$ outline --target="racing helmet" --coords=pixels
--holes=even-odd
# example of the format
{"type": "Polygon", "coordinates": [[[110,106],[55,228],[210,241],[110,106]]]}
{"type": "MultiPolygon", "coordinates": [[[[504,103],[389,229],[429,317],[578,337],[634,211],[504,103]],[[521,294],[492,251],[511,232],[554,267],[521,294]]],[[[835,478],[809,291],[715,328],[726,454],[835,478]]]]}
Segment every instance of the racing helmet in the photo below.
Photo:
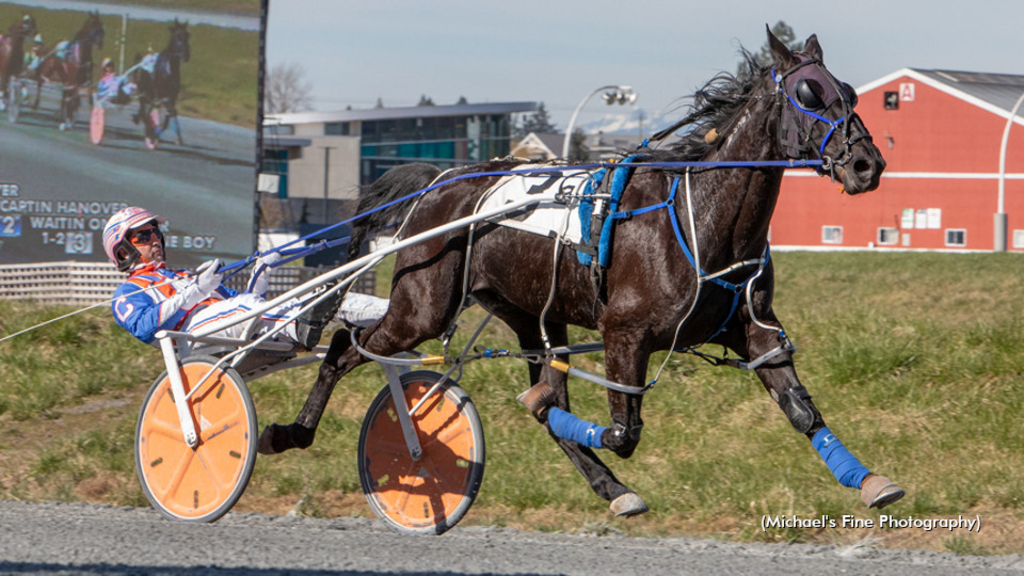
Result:
{"type": "Polygon", "coordinates": [[[167,223],[166,218],[154,214],[146,209],[138,207],[127,207],[117,212],[108,220],[103,233],[103,244],[106,255],[120,272],[127,272],[141,256],[139,252],[131,243],[129,239],[131,230],[137,229],[149,224],[159,225],[167,223]]]}
{"type": "Polygon", "coordinates": [[[33,39],[33,43],[35,44],[42,45],[44,42],[43,37],[41,33],[38,33],[33,39]]]}

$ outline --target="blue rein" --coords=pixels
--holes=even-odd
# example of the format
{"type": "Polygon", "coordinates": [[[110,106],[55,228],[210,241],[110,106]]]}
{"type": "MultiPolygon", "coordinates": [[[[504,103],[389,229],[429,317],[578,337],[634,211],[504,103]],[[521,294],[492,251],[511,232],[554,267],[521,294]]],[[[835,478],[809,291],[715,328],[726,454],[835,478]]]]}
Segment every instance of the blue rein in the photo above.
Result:
{"type": "MultiPolygon", "coordinates": [[[[348,243],[350,237],[322,241],[312,245],[289,249],[288,247],[307,240],[375,213],[425,194],[448,184],[473,178],[519,175],[524,176],[606,169],[647,167],[666,169],[705,168],[757,168],[768,167],[791,168],[816,168],[824,165],[821,159],[797,160],[792,159],[775,161],[714,161],[666,162],[608,162],[574,165],[541,167],[526,169],[467,173],[443,180],[394,200],[271,249],[225,265],[220,268],[229,278],[237,274],[262,255],[280,252],[284,258],[272,265],[277,267],[325,249],[348,243]]],[[[678,240],[692,263],[692,255],[682,239],[674,210],[670,210],[678,240]]],[[[642,210],[646,212],[666,206],[662,203],[642,210]]],[[[677,185],[673,187],[669,202],[673,200],[677,185]]],[[[625,160],[632,160],[638,156],[630,156],[625,160]]],[[[633,211],[634,215],[644,212],[633,211]]]]}

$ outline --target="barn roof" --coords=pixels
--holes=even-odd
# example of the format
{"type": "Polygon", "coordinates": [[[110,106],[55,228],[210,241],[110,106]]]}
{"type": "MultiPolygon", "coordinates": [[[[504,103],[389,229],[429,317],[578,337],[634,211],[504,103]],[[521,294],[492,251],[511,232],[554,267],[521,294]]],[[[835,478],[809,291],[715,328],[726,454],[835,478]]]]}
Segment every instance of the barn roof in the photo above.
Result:
{"type": "Polygon", "coordinates": [[[1024,75],[930,69],[904,68],[859,88],[858,92],[863,93],[903,76],[907,76],[925,83],[937,89],[990,111],[1004,118],[1009,118],[1010,113],[1018,99],[1024,94],[1024,75]]]}

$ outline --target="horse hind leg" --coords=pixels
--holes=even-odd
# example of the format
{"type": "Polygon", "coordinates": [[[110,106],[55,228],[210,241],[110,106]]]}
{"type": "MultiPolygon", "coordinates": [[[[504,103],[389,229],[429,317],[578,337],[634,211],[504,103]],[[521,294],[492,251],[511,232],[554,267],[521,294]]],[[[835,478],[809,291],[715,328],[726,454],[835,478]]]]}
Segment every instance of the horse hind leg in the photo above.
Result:
{"type": "MultiPolygon", "coordinates": [[[[383,356],[391,356],[397,353],[410,351],[423,342],[441,335],[455,315],[458,291],[452,283],[445,283],[444,278],[460,278],[462,274],[445,274],[421,270],[396,281],[387,313],[375,324],[366,329],[360,336],[361,346],[372,353],[383,356]]],[[[270,424],[261,434],[257,449],[262,454],[276,454],[292,448],[306,448],[312,444],[320,420],[337,382],[351,370],[368,361],[351,343],[350,332],[339,329],[334,335],[318,373],[318,377],[303,407],[291,425],[270,424]]],[[[401,259],[396,267],[402,269],[401,259]]]]}
{"type": "MultiPolygon", "coordinates": [[[[648,511],[648,507],[637,494],[622,483],[594,452],[593,447],[602,447],[603,427],[584,422],[572,415],[570,409],[566,374],[550,367],[530,364],[530,380],[533,386],[517,398],[547,430],[550,436],[567,456],[597,495],[610,502],[610,511],[617,516],[633,516],[648,511]]],[[[527,321],[518,326],[506,320],[517,331],[522,349],[539,349],[542,345],[535,318],[533,323],[527,321]]],[[[553,346],[562,346],[568,342],[565,324],[548,324],[547,328],[553,346]]]]}

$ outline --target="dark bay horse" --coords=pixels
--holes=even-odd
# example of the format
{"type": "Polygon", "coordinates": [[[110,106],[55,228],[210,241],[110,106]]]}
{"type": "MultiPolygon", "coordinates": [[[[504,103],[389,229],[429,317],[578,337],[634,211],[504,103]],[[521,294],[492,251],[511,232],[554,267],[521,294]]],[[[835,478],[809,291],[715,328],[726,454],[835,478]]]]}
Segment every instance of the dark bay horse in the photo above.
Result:
{"type": "Polygon", "coordinates": [[[0,36],[0,110],[4,109],[6,102],[6,97],[10,79],[21,73],[24,61],[24,43],[26,38],[37,33],[35,19],[31,16],[26,14],[17,22],[9,27],[6,35],[0,36]]]}
{"type": "Polygon", "coordinates": [[[70,41],[62,46],[58,43],[54,50],[40,63],[38,70],[38,82],[34,108],[38,107],[43,82],[51,82],[62,86],[61,108],[59,113],[61,130],[69,129],[73,127],[75,113],[80,106],[81,91],[92,83],[93,62],[92,53],[94,47],[103,48],[104,31],[98,10],[88,14],[86,20],[70,41]]]}
{"type": "MultiPolygon", "coordinates": [[[[601,462],[594,449],[606,448],[621,458],[630,458],[642,437],[641,405],[650,355],[655,351],[682,350],[711,341],[731,349],[755,372],[795,429],[806,436],[841,484],[858,490],[868,507],[883,507],[903,497],[903,490],[883,476],[870,473],[829,430],[794,370],[793,348],[772,309],[773,267],[767,251],[769,227],[787,159],[822,160],[817,171],[840,183],[849,195],[877,189],[885,162],[855,111],[856,93],[826,70],[817,38],[811,35],[802,51],[791,51],[768,31],[773,63],[761,68],[747,53],[748,71],[735,77],[722,73],[695,94],[691,113],[669,131],[685,129],[681,141],[657,151],[641,152],[616,209],[629,215],[614,221],[614,247],[602,281],[594,282],[590,269],[577,263],[568,246],[553,266],[551,238],[491,223],[452,232],[398,251],[389,310],[379,322],[357,335],[361,346],[378,355],[394,355],[444,334],[467,295],[514,330],[524,350],[546,349],[545,334],[552,348],[566,345],[568,324],[601,331],[604,343],[607,379],[622,386],[607,391],[612,422],[606,429],[571,415],[565,374],[550,364],[530,364],[531,387],[521,398],[601,498],[610,501],[613,514],[628,516],[646,511],[648,506],[601,462]],[[685,169],[669,163],[699,161],[712,163],[760,161],[761,165],[722,165],[685,169]]],[[[259,450],[266,454],[309,445],[337,379],[365,361],[344,331],[337,331],[306,404],[291,425],[270,424],[260,437],[259,450]]],[[[499,177],[485,176],[448,183],[420,197],[401,234],[406,238],[473,213],[480,197],[499,177]]],[[[409,164],[387,172],[369,190],[378,205],[429,185],[440,171],[425,164],[409,164]]],[[[501,171],[524,166],[524,161],[506,158],[460,169],[443,177],[501,171]]]]}
{"type": "Polygon", "coordinates": [[[133,75],[133,79],[138,88],[139,109],[136,118],[144,123],[146,136],[146,145],[151,149],[155,148],[162,132],[166,130],[173,118],[178,145],[183,143],[176,105],[181,88],[181,80],[180,67],[183,62],[188,62],[190,58],[190,33],[188,29],[188,22],[179,22],[176,18],[169,28],[170,34],[167,47],[153,57],[152,66],[140,66],[133,75]],[[161,108],[166,113],[160,114],[161,108]]]}

